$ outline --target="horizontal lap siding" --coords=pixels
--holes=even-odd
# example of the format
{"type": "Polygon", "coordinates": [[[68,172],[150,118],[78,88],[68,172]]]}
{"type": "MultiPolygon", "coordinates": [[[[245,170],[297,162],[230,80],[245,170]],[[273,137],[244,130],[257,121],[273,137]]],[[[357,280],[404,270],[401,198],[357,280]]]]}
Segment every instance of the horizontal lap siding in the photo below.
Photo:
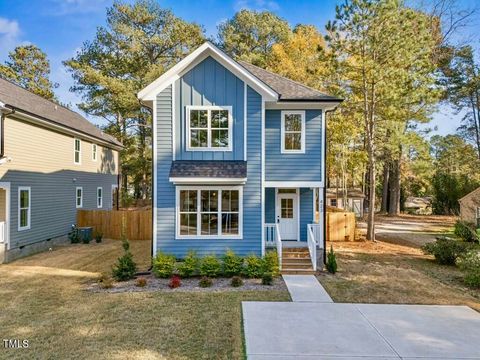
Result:
{"type": "Polygon", "coordinates": [[[208,57],[175,82],[175,144],[176,160],[243,160],[244,152],[244,82],[211,57],[208,57]],[[186,109],[187,105],[207,105],[232,106],[233,132],[232,136],[233,146],[232,151],[187,151],[186,136],[186,109]]]}
{"type": "MultiPolygon", "coordinates": [[[[157,224],[157,232],[156,236],[157,250],[175,255],[180,258],[185,256],[189,250],[195,250],[201,256],[212,253],[223,254],[227,249],[231,249],[242,256],[251,253],[261,254],[261,120],[261,96],[250,88],[248,90],[247,122],[248,126],[248,149],[247,182],[243,190],[243,239],[175,239],[175,188],[169,181],[168,177],[172,159],[172,110],[171,88],[169,87],[157,96],[157,224]]],[[[181,106],[176,104],[177,109],[181,106]]]]}
{"type": "Polygon", "coordinates": [[[281,110],[266,110],[266,117],[265,141],[266,163],[265,169],[266,173],[266,181],[321,181],[321,156],[322,138],[321,134],[322,124],[322,115],[321,110],[306,110],[306,139],[305,143],[306,149],[305,154],[281,154],[281,110]]]}
{"type": "Polygon", "coordinates": [[[265,222],[268,223],[274,223],[276,222],[275,217],[275,204],[276,198],[275,200],[276,193],[275,188],[266,188],[265,191],[266,195],[265,202],[265,222]]]}
{"type": "Polygon", "coordinates": [[[313,191],[308,188],[301,188],[300,191],[300,241],[307,241],[307,225],[313,223],[313,191]]]}

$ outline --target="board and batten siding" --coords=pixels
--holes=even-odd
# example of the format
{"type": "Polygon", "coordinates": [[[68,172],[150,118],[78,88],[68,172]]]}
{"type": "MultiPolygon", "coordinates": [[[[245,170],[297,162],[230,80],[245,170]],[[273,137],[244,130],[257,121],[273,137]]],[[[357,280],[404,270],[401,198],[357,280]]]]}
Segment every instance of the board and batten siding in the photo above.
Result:
{"type": "Polygon", "coordinates": [[[266,110],[265,127],[265,173],[265,177],[266,181],[321,181],[323,169],[321,169],[322,150],[322,110],[305,110],[306,115],[305,119],[306,127],[305,150],[305,154],[281,154],[281,110],[266,110]]]}
{"type": "MultiPolygon", "coordinates": [[[[172,87],[170,86],[157,95],[156,107],[157,119],[157,175],[156,179],[157,193],[157,202],[156,231],[155,238],[157,251],[168,253],[180,258],[184,257],[189,250],[194,250],[201,256],[214,253],[219,255],[230,249],[243,256],[252,253],[260,255],[262,246],[261,237],[262,226],[261,221],[261,170],[262,166],[261,151],[261,96],[248,86],[247,93],[247,130],[248,134],[247,155],[247,181],[243,189],[243,239],[175,239],[175,223],[176,219],[175,186],[169,182],[169,172],[173,156],[172,145],[172,87]]],[[[182,105],[176,103],[176,111],[182,105]]]]}
{"type": "Polygon", "coordinates": [[[211,57],[207,57],[175,82],[174,94],[175,98],[175,160],[243,160],[244,154],[244,82],[211,57]],[[205,105],[232,106],[233,130],[232,138],[233,144],[232,151],[187,151],[186,134],[186,109],[187,105],[205,105]]]}
{"type": "Polygon", "coordinates": [[[76,221],[75,191],[78,186],[83,187],[83,209],[96,209],[96,191],[98,186],[103,188],[103,209],[111,209],[112,203],[112,185],[117,184],[118,162],[118,155],[116,151],[98,146],[98,158],[97,162],[92,162],[91,142],[82,140],[82,160],[80,165],[74,165],[74,137],[28,123],[18,119],[8,117],[5,122],[5,155],[12,160],[0,166],[0,182],[10,183],[10,249],[32,244],[46,240],[66,235],[76,221]],[[31,187],[31,223],[30,229],[18,231],[18,189],[22,186],[31,187]]]}

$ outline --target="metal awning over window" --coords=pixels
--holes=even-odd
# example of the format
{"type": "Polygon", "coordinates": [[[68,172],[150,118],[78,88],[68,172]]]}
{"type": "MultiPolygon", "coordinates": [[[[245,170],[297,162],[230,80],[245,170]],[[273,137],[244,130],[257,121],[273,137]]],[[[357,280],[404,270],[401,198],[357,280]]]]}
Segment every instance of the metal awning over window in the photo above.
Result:
{"type": "Polygon", "coordinates": [[[170,182],[177,184],[244,184],[247,180],[247,161],[205,161],[201,160],[197,161],[182,160],[172,161],[169,177],[170,182]]]}

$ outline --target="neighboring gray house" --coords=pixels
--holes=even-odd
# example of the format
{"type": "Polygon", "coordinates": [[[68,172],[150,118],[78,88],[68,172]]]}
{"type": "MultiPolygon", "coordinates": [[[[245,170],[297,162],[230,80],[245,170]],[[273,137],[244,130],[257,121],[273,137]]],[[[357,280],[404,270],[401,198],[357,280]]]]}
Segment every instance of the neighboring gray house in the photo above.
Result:
{"type": "Polygon", "coordinates": [[[476,224],[477,227],[480,228],[480,187],[466,195],[459,200],[460,206],[460,216],[463,221],[470,223],[476,224]]]}
{"type": "Polygon", "coordinates": [[[154,153],[153,162],[154,188],[153,253],[161,251],[184,257],[189,250],[195,250],[201,255],[212,253],[222,254],[229,248],[241,255],[254,254],[263,255],[267,247],[276,246],[280,253],[287,246],[308,247],[311,256],[324,246],[325,125],[325,112],[334,109],[341,100],[250,64],[236,61],[208,42],[198,48],[138,94],[140,101],[153,110],[153,135],[154,153]],[[316,224],[316,211],[322,215],[316,224]]]}
{"type": "Polygon", "coordinates": [[[346,203],[344,205],[344,190],[339,188],[328,188],[326,198],[327,196],[327,205],[348,211],[354,212],[356,217],[363,217],[364,211],[363,205],[365,197],[361,189],[351,188],[347,189],[346,199],[346,203]]]}
{"type": "Polygon", "coordinates": [[[118,187],[119,160],[118,151],[122,148],[122,144],[99,129],[77,113],[53,102],[47,100],[5,80],[0,79],[0,111],[1,115],[0,156],[0,262],[7,261],[47,248],[53,244],[63,240],[75,222],[77,209],[112,209],[112,194],[118,187]]]}

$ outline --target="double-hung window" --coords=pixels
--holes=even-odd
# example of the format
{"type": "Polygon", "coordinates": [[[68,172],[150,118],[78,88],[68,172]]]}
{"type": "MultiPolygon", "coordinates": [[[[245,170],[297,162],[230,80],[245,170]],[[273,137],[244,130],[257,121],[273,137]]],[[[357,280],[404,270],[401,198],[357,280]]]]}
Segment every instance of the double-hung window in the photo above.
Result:
{"type": "Polygon", "coordinates": [[[193,151],[197,150],[204,151],[232,151],[232,106],[186,106],[187,128],[187,150],[193,151]]]}
{"type": "Polygon", "coordinates": [[[74,138],[74,163],[77,164],[81,164],[81,140],[77,138],[74,138]]]}
{"type": "Polygon", "coordinates": [[[281,153],[305,153],[305,111],[281,111],[281,153]]]}
{"type": "Polygon", "coordinates": [[[76,199],[76,208],[82,208],[83,206],[83,187],[76,187],[75,197],[76,199]]]}
{"type": "Polygon", "coordinates": [[[18,231],[26,230],[30,229],[31,225],[31,187],[19,187],[18,190],[18,231]]]}
{"type": "Polygon", "coordinates": [[[242,187],[181,187],[177,189],[177,237],[220,238],[234,237],[238,238],[242,236],[242,187]]]}
{"type": "Polygon", "coordinates": [[[97,198],[97,208],[102,208],[103,206],[103,188],[98,186],[96,194],[97,198]]]}
{"type": "Polygon", "coordinates": [[[97,146],[96,144],[92,144],[92,159],[93,161],[97,161],[97,146]]]}

